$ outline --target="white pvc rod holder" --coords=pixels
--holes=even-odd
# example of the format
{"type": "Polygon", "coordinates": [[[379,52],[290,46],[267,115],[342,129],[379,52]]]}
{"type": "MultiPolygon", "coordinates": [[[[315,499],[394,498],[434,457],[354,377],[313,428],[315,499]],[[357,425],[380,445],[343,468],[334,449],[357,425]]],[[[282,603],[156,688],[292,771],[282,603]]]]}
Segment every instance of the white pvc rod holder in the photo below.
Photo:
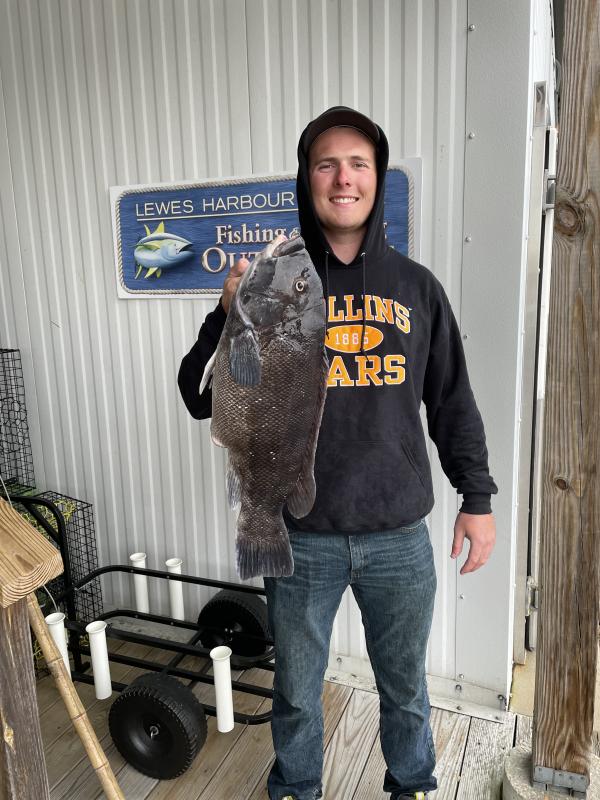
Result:
{"type": "MultiPolygon", "coordinates": [[[[183,587],[182,581],[176,580],[169,580],[169,590],[171,617],[178,620],[184,620],[183,587]]],[[[182,560],[178,558],[171,558],[164,561],[168,572],[172,574],[181,574],[181,570],[182,560]]]]}
{"type": "Polygon", "coordinates": [[[66,632],[64,623],[65,615],[61,612],[56,612],[44,617],[48,626],[50,634],[62,657],[69,676],[71,675],[67,643],[66,638],[66,632]]]}
{"type": "Polygon", "coordinates": [[[210,656],[213,662],[213,669],[216,700],[217,722],[218,731],[225,733],[231,731],[234,727],[233,704],[230,665],[230,658],[233,650],[226,646],[219,646],[214,648],[210,652],[210,656]]]}
{"type": "Polygon", "coordinates": [[[89,637],[94,682],[96,698],[100,700],[109,698],[112,693],[112,687],[105,630],[107,626],[106,622],[100,620],[90,623],[85,627],[89,637]]]}
{"type": "MultiPolygon", "coordinates": [[[[149,613],[149,604],[148,595],[147,576],[140,574],[134,574],[134,586],[136,611],[143,613],[149,613]]],[[[135,568],[146,568],[146,553],[139,552],[130,555],[130,561],[135,568]]]]}

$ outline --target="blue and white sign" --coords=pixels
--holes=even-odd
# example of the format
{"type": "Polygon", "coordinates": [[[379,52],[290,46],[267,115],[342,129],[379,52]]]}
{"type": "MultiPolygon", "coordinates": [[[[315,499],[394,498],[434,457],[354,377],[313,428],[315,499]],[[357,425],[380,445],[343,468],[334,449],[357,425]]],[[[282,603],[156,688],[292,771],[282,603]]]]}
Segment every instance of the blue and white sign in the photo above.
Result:
{"type": "MultiPolygon", "coordinates": [[[[280,233],[289,237],[299,233],[294,174],[187,184],[122,187],[110,187],[118,292],[119,297],[158,296],[176,297],[220,294],[228,269],[241,257],[252,258],[280,233]]],[[[415,214],[415,199],[420,197],[420,160],[414,159],[410,166],[390,167],[386,181],[386,234],[390,245],[415,259],[415,221],[421,214],[415,214]],[[418,192],[415,197],[414,165],[418,167],[418,192]]]]}

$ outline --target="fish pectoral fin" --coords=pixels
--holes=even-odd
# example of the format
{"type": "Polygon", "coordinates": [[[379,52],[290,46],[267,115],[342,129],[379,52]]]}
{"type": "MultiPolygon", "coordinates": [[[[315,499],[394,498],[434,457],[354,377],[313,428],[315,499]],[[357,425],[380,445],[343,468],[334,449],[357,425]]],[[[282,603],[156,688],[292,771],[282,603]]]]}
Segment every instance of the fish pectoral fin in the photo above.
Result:
{"type": "Polygon", "coordinates": [[[207,363],[204,370],[200,384],[199,391],[200,396],[206,387],[211,384],[214,370],[214,366],[216,361],[216,357],[217,351],[215,351],[207,363]]]}
{"type": "Polygon", "coordinates": [[[260,384],[261,376],[261,366],[258,341],[253,330],[246,327],[241,333],[231,339],[229,359],[231,374],[235,382],[242,386],[256,386],[260,384]]]}
{"type": "Polygon", "coordinates": [[[316,494],[316,486],[311,464],[311,471],[300,474],[294,487],[287,499],[287,506],[289,511],[294,517],[299,518],[306,516],[310,511],[314,505],[316,494]]]}
{"type": "Polygon", "coordinates": [[[226,480],[228,500],[230,508],[235,509],[241,502],[241,481],[238,473],[231,461],[229,460],[226,480]]]}

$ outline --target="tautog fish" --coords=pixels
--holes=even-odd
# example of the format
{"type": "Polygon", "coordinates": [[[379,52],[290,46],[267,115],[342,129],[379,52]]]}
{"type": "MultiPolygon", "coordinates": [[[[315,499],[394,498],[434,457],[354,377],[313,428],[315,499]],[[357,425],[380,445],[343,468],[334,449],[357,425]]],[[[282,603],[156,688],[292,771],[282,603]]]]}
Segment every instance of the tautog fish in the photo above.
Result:
{"type": "Polygon", "coordinates": [[[325,352],[326,314],[321,282],[300,237],[288,240],[278,236],[248,267],[239,283],[214,358],[211,435],[215,444],[228,448],[229,460],[227,479],[228,498],[232,508],[241,503],[237,526],[236,551],[238,576],[243,580],[260,575],[277,577],[291,575],[294,568],[291,547],[282,514],[284,503],[293,516],[302,517],[311,510],[315,500],[314,457],[326,393],[328,364],[325,352]]]}

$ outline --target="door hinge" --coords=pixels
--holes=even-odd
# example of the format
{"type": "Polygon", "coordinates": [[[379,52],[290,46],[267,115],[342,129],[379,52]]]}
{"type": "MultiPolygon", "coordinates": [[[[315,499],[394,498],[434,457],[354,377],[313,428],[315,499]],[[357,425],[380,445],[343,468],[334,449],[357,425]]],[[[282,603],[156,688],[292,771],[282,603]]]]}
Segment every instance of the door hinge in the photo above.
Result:
{"type": "Polygon", "coordinates": [[[543,192],[542,213],[546,214],[548,210],[554,209],[555,205],[556,187],[556,175],[550,175],[548,169],[544,169],[544,185],[543,192]]]}
{"type": "Polygon", "coordinates": [[[527,576],[526,587],[526,617],[529,617],[533,611],[537,611],[539,606],[538,605],[539,598],[538,589],[538,585],[532,576],[527,576]]]}

